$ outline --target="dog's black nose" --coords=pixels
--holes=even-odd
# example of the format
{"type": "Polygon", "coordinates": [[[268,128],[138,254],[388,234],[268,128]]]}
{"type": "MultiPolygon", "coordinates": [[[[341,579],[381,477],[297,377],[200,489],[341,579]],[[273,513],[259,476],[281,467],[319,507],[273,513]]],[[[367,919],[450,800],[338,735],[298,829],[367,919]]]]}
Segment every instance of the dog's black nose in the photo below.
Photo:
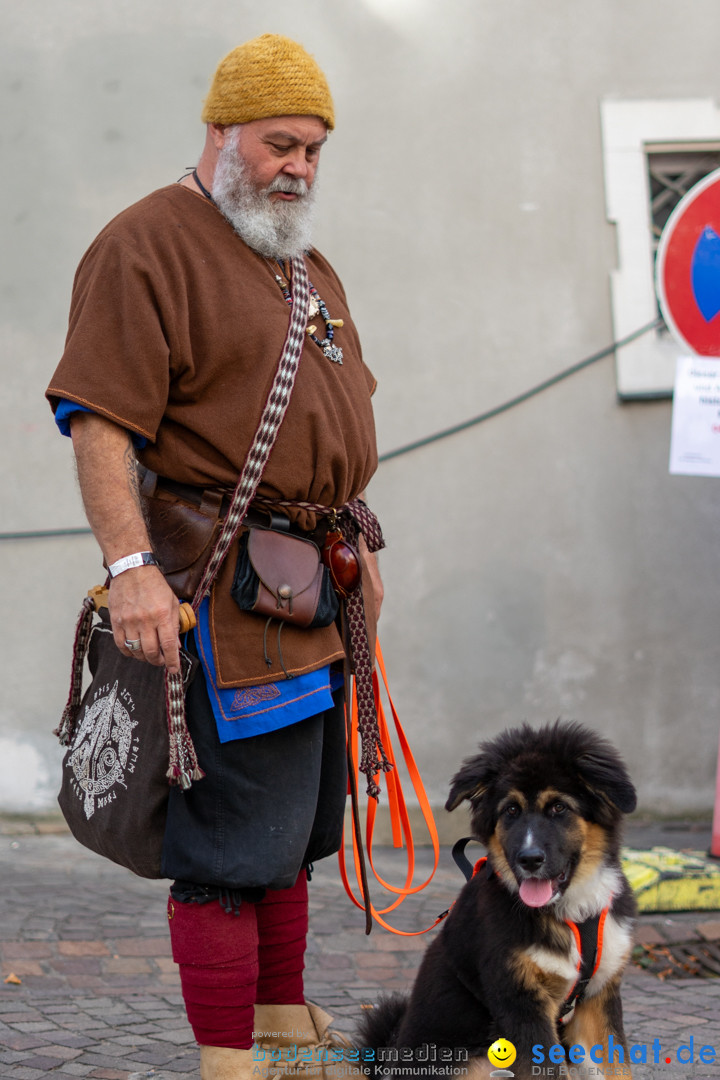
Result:
{"type": "Polygon", "coordinates": [[[517,861],[524,870],[533,873],[540,869],[545,861],[545,855],[541,848],[535,847],[529,847],[524,849],[519,853],[517,861]]]}

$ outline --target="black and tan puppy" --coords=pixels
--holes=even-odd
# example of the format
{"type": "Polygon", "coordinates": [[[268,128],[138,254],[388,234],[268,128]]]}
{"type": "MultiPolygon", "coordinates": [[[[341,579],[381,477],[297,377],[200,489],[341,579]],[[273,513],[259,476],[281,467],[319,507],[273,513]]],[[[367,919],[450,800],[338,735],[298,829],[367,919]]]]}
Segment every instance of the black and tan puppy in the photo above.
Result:
{"type": "Polygon", "coordinates": [[[359,1042],[376,1052],[370,1070],[383,1075],[428,1076],[434,1059],[438,1076],[446,1073],[450,1051],[457,1067],[466,1058],[471,1077],[487,1076],[505,1063],[509,1071],[495,1073],[520,1078],[556,1075],[573,1067],[573,1075],[632,1075],[618,1067],[621,1053],[627,1066],[619,983],[631,949],[635,902],[619,861],[621,818],[636,807],[636,791],[618,754],[606,740],[578,724],[559,722],[536,731],[525,724],[481,745],[479,754],[467,760],[454,779],[446,806],[449,811],[469,800],[473,835],[487,847],[487,857],[463,889],[426,953],[409,998],[391,997],[366,1016],[359,1042]],[[517,1055],[506,1054],[501,1041],[512,1043],[517,1055]],[[501,1043],[488,1062],[487,1051],[499,1039],[501,1043]]]}

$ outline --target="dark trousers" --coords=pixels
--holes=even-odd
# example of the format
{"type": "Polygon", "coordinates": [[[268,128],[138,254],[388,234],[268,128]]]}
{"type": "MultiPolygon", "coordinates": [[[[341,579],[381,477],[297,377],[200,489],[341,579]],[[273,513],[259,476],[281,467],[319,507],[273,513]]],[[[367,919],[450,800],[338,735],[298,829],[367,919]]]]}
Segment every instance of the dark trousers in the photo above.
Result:
{"type": "Polygon", "coordinates": [[[162,858],[162,875],[186,882],[232,890],[285,889],[294,886],[301,868],[340,849],[347,786],[346,742],[343,691],[336,692],[332,709],[275,731],[225,743],[220,743],[202,670],[198,671],[187,692],[188,724],[205,777],[186,792],[172,786],[162,858]]]}

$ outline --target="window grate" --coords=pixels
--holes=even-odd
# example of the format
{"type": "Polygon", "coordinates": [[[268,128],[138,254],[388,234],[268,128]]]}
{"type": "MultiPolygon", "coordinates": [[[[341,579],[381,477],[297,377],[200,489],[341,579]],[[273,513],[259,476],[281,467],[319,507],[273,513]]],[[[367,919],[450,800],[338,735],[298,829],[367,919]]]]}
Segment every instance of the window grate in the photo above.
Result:
{"type": "Polygon", "coordinates": [[[691,188],[708,174],[720,167],[720,148],[698,150],[659,152],[648,149],[647,156],[650,187],[650,204],[653,245],[655,252],[665,224],[678,203],[691,188]]]}
{"type": "MultiPolygon", "coordinates": [[[[682,198],[703,178],[720,167],[720,144],[710,143],[701,145],[646,146],[650,199],[650,223],[652,239],[653,273],[661,234],[671,214],[682,198]]],[[[663,325],[660,331],[664,336],[668,331],[663,319],[663,325]]],[[[658,302],[658,314],[661,314],[658,302]]]]}

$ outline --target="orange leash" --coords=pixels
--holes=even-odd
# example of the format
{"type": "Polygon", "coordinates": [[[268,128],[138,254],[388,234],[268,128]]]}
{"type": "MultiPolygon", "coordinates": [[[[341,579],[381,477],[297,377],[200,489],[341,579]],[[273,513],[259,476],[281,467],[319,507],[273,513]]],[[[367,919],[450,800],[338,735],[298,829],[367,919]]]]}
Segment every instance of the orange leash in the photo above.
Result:
{"type": "MultiPolygon", "coordinates": [[[[382,652],[378,641],[376,648],[376,669],[373,673],[373,687],[381,739],[388,758],[394,767],[388,772],[376,774],[375,781],[381,786],[383,778],[386,784],[393,842],[393,848],[405,847],[407,851],[407,867],[404,885],[399,888],[385,881],[375,868],[372,855],[374,830],[377,811],[377,800],[368,797],[364,841],[369,864],[375,878],[383,888],[396,895],[396,899],[385,908],[378,910],[370,901],[369,908],[372,918],[387,931],[403,936],[415,936],[425,933],[440,923],[447,913],[440,915],[432,925],[422,930],[411,932],[399,930],[388,924],[382,917],[397,908],[407,897],[424,889],[433,878],[439,862],[439,839],[432,812],[419,771],[390,694],[382,652]],[[390,740],[390,732],[381,696],[377,668],[381,674],[405,768],[412,784],[434,850],[434,863],[429,876],[421,884],[413,886],[415,871],[415,846],[396,756],[390,740]]],[[[357,697],[353,686],[349,765],[357,779],[359,773],[358,748],[359,743],[357,697]]],[[[345,835],[344,829],[339,859],[341,877],[348,896],[357,907],[365,911],[365,904],[356,897],[350,884],[347,866],[345,835]]],[[[353,820],[352,833],[353,860],[357,884],[362,896],[360,853],[363,837],[358,835],[353,820]]]]}

